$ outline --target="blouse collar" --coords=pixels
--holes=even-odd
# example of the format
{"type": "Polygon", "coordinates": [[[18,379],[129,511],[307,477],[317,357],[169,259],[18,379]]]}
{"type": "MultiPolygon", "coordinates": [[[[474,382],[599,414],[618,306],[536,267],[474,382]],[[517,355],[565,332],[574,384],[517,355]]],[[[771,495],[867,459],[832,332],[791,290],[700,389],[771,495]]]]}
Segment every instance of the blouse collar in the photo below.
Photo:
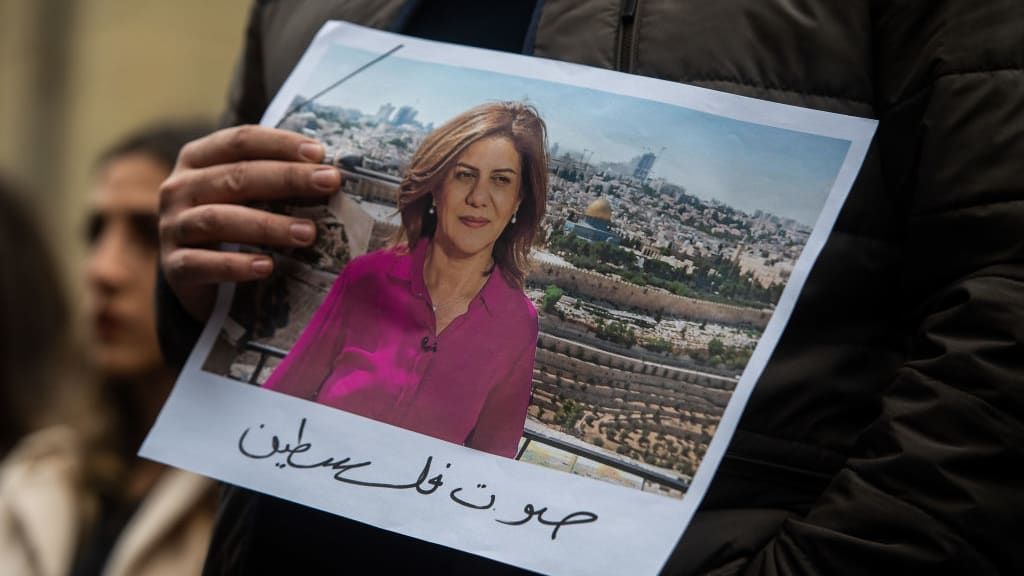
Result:
{"type": "MultiPolygon", "coordinates": [[[[392,263],[389,273],[393,278],[409,283],[411,293],[416,297],[426,300],[428,296],[427,289],[423,275],[423,269],[427,253],[431,243],[429,238],[422,238],[410,252],[406,244],[399,245],[392,249],[399,255],[392,263]]],[[[477,297],[483,302],[484,307],[491,316],[495,316],[503,306],[516,301],[514,297],[522,293],[507,282],[499,265],[495,262],[495,266],[477,297]]]]}

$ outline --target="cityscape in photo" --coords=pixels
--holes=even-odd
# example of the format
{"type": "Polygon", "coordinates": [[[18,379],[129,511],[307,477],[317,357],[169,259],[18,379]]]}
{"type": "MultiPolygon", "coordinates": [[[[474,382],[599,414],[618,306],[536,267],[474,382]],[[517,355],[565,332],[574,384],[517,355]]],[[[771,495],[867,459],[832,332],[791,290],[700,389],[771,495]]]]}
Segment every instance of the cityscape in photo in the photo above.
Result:
{"type": "MultiPolygon", "coordinates": [[[[766,192],[763,209],[710,192],[706,175],[689,178],[671,168],[681,163],[671,141],[646,138],[604,149],[570,131],[560,131],[528,82],[522,88],[548,123],[549,185],[547,213],[533,253],[526,289],[540,316],[540,331],[526,431],[517,457],[522,461],[680,498],[705,454],[727,404],[812,230],[813,220],[801,214],[816,214],[831,188],[831,178],[814,176],[818,195],[797,197],[792,203],[812,204],[784,214],[768,205],[785,205],[766,192]]],[[[390,245],[398,231],[397,185],[409,160],[425,136],[445,119],[423,113],[421,97],[390,92],[373,107],[346,105],[343,86],[329,99],[296,95],[279,127],[315,137],[327,146],[328,160],[345,171],[344,196],[325,204],[276,206],[279,211],[316,219],[320,230],[315,247],[277,254],[275,281],[239,286],[228,320],[205,368],[247,382],[262,383],[296,339],[348,259],[390,245]],[[256,315],[255,310],[273,310],[269,315],[256,315]]],[[[845,154],[845,147],[833,145],[834,176],[845,154]]],[[[721,182],[745,182],[734,174],[722,174],[721,182]]],[[[745,197],[759,194],[759,189],[733,191],[745,197]]],[[[744,155],[741,144],[731,154],[744,155]]],[[[829,171],[813,165],[814,174],[829,171]]],[[[462,109],[482,102],[469,100],[462,109]]]]}

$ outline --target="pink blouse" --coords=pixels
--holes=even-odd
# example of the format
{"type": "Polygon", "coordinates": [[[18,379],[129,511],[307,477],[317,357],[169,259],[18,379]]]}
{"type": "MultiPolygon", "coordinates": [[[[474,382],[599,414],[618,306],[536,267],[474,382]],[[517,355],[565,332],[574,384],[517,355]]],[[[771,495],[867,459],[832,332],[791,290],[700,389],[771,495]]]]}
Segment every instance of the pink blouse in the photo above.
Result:
{"type": "Polygon", "coordinates": [[[513,457],[523,430],[529,400],[538,331],[537,313],[530,300],[495,268],[464,314],[453,320],[440,335],[435,335],[435,319],[423,276],[423,267],[429,243],[425,238],[411,251],[399,249],[382,250],[354,259],[344,268],[293,348],[264,384],[266,388],[309,399],[393,425],[506,457],[513,457]]]}

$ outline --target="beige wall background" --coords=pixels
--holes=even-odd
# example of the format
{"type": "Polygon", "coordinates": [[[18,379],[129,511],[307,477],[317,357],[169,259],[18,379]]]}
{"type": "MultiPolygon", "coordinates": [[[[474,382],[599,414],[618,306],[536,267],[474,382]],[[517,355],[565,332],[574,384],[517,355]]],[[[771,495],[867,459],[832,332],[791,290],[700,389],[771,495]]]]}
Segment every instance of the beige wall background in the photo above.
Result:
{"type": "Polygon", "coordinates": [[[29,204],[38,213],[59,258],[72,299],[77,302],[77,288],[83,249],[83,218],[90,189],[92,164],[97,155],[128,133],[147,124],[168,119],[216,119],[223,106],[233,66],[241,48],[250,0],[0,0],[0,171],[19,182],[29,192],[29,204]]]}

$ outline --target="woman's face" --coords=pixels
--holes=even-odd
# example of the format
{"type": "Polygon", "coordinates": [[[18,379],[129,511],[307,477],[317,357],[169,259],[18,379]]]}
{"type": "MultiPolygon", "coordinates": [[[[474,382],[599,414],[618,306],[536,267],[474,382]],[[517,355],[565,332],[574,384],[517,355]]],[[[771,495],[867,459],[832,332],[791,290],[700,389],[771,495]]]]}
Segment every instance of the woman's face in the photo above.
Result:
{"type": "Polygon", "coordinates": [[[521,199],[521,158],[508,138],[497,136],[482,139],[472,144],[458,157],[446,176],[439,193],[435,194],[437,225],[435,240],[460,256],[473,256],[485,252],[490,254],[494,244],[517,210],[521,199]]]}
{"type": "Polygon", "coordinates": [[[92,202],[90,225],[90,246],[86,269],[89,291],[89,304],[94,330],[93,336],[97,366],[108,376],[130,378],[151,372],[163,366],[153,313],[155,278],[154,271],[158,257],[158,248],[156,224],[160,184],[168,175],[168,168],[142,152],[116,157],[106,163],[99,173],[92,202]]]}

